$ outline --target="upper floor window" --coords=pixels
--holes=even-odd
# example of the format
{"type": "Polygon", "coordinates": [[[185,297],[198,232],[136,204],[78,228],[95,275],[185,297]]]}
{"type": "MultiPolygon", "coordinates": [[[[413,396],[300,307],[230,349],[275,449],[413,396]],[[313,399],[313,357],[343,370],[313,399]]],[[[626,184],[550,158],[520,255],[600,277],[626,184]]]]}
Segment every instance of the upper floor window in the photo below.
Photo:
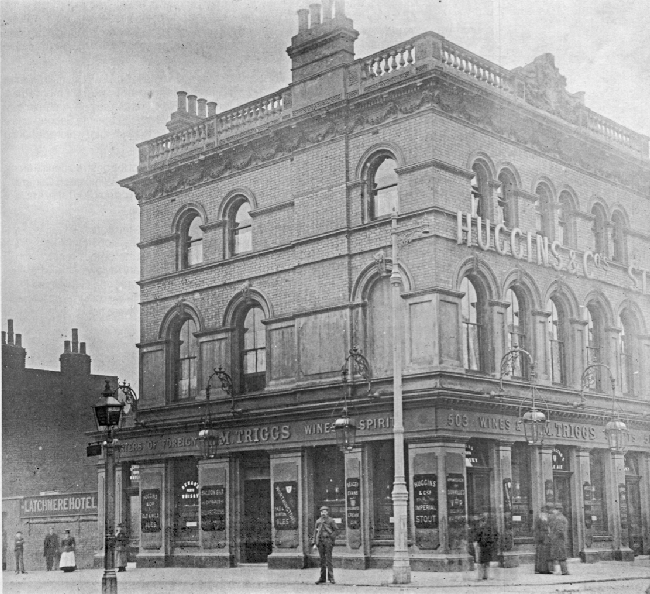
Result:
{"type": "Polygon", "coordinates": [[[514,210],[515,206],[514,197],[515,183],[512,174],[504,170],[499,175],[498,179],[500,183],[497,192],[495,210],[495,224],[503,223],[508,228],[514,227],[514,210]]]}
{"type": "Polygon", "coordinates": [[[240,362],[240,385],[241,391],[247,393],[262,390],[266,384],[266,332],[262,321],[264,317],[263,311],[258,305],[250,308],[240,320],[238,326],[240,362]]]}
{"type": "Polygon", "coordinates": [[[637,325],[632,315],[627,310],[620,315],[621,326],[620,341],[619,349],[621,361],[620,370],[620,383],[622,393],[632,396],[638,393],[638,381],[640,369],[639,360],[640,352],[637,337],[637,325]]]}
{"type": "Polygon", "coordinates": [[[608,255],[607,242],[607,224],[605,211],[601,205],[597,204],[592,207],[591,213],[594,217],[594,221],[592,229],[593,243],[594,251],[606,257],[608,255]]]}
{"type": "Polygon", "coordinates": [[[203,261],[203,232],[201,228],[202,221],[199,215],[195,214],[195,216],[187,217],[181,229],[181,240],[182,244],[181,251],[181,256],[182,268],[190,267],[199,264],[203,261]]]}
{"type": "Polygon", "coordinates": [[[551,192],[549,188],[546,184],[539,184],[536,189],[537,198],[535,202],[535,231],[541,235],[546,236],[551,240],[553,239],[552,227],[551,223],[552,219],[551,208],[552,207],[551,192]]]}
{"type": "Polygon", "coordinates": [[[553,383],[566,385],[566,356],[565,349],[567,329],[566,328],[566,317],[562,308],[557,306],[554,299],[550,299],[547,304],[547,309],[551,314],[547,321],[547,333],[549,341],[550,349],[551,378],[553,383]]]}
{"type": "Polygon", "coordinates": [[[559,199],[558,228],[558,235],[557,239],[561,245],[567,247],[573,244],[571,221],[572,204],[570,196],[567,192],[561,192],[559,199]]]}
{"type": "Polygon", "coordinates": [[[367,168],[367,183],[366,191],[368,199],[368,203],[369,219],[375,219],[389,215],[398,209],[398,176],[396,170],[397,164],[394,158],[389,153],[382,153],[374,158],[369,164],[367,168]]]}
{"type": "MultiPolygon", "coordinates": [[[[603,363],[603,335],[604,327],[602,314],[599,308],[593,305],[587,305],[587,365],[591,365],[597,363],[603,363]]],[[[592,388],[599,392],[602,391],[602,387],[601,368],[597,366],[594,370],[592,388]]]]}
{"type": "Polygon", "coordinates": [[[391,303],[391,287],[388,278],[384,277],[377,280],[372,286],[368,295],[367,320],[367,342],[366,351],[375,377],[390,376],[393,372],[393,353],[391,303]]]}
{"type": "Polygon", "coordinates": [[[611,231],[612,247],[612,260],[619,263],[624,263],[626,259],[625,230],[625,224],[623,216],[620,212],[615,212],[612,217],[612,227],[611,231]]]}
{"type": "Polygon", "coordinates": [[[174,396],[176,400],[188,399],[196,397],[197,381],[198,341],[195,336],[196,330],[196,325],[193,319],[189,318],[184,321],[172,337],[173,378],[174,392],[174,396]]]}
{"type": "Polygon", "coordinates": [[[477,161],[472,167],[473,175],[471,182],[471,211],[474,216],[485,218],[489,218],[489,206],[490,188],[489,184],[490,180],[489,172],[485,165],[477,161]]]}
{"type": "MultiPolygon", "coordinates": [[[[509,288],[506,293],[506,301],[509,305],[507,312],[508,351],[518,348],[527,350],[527,340],[526,335],[527,327],[525,307],[525,303],[513,288],[509,288]]],[[[528,377],[528,363],[526,357],[518,356],[513,364],[512,375],[518,377],[528,377]]]]}
{"type": "Polygon", "coordinates": [[[463,360],[465,369],[474,370],[481,370],[485,367],[482,362],[486,358],[482,348],[482,344],[485,338],[484,325],[484,304],[481,291],[478,292],[473,282],[467,276],[461,281],[460,291],[464,293],[461,304],[463,331],[463,360]]]}
{"type": "Polygon", "coordinates": [[[230,210],[229,222],[230,244],[230,255],[236,255],[252,251],[252,219],[250,215],[250,203],[244,199],[234,202],[230,210]]]}

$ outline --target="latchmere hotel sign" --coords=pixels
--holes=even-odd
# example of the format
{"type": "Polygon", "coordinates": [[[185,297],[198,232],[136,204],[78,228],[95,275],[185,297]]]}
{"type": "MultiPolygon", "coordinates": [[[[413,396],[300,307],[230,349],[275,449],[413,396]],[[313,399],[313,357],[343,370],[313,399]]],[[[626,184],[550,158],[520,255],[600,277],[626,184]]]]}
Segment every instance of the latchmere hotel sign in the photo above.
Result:
{"type": "Polygon", "coordinates": [[[21,507],[21,517],[40,517],[63,516],[94,515],[98,514],[98,501],[97,492],[84,492],[80,493],[58,494],[24,497],[21,507]]]}

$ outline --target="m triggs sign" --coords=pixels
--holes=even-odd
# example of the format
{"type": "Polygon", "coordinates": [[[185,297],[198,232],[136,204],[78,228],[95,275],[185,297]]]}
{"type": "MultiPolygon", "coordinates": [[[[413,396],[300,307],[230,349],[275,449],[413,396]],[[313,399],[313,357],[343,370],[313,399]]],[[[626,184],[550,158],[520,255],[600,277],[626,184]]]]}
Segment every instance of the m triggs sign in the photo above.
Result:
{"type": "Polygon", "coordinates": [[[98,513],[97,492],[88,492],[86,493],[80,493],[49,495],[33,497],[25,497],[22,503],[21,512],[22,517],[64,516],[79,515],[94,515],[98,513]]]}

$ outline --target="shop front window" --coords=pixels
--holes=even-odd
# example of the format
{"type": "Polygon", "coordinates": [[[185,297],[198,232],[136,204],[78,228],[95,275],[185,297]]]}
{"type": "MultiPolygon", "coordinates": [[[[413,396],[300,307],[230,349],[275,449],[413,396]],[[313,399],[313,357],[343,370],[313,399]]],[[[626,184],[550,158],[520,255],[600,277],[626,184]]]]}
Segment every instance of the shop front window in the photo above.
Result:
{"type": "Polygon", "coordinates": [[[176,545],[185,546],[198,544],[199,536],[199,500],[198,467],[195,458],[173,460],[173,489],[174,503],[173,536],[176,545]]]}
{"type": "MultiPolygon", "coordinates": [[[[372,444],[372,455],[373,465],[372,484],[373,506],[373,539],[378,540],[392,540],[394,536],[394,523],[392,494],[394,479],[394,445],[392,441],[383,441],[372,444]]],[[[404,474],[408,476],[407,469],[404,474]]]]}
{"type": "MultiPolygon", "coordinates": [[[[345,494],[345,465],[344,454],[335,446],[316,447],[314,456],[315,482],[315,513],[318,518],[320,507],[324,505],[330,507],[330,515],[335,521],[340,531],[345,528],[345,513],[346,509],[345,494]]],[[[339,534],[336,539],[341,540],[343,534],[339,534]]]]}
{"type": "Polygon", "coordinates": [[[533,533],[533,515],[531,493],[531,483],[530,450],[526,444],[520,443],[515,443],[512,449],[511,467],[512,469],[512,515],[513,537],[532,537],[533,533]]]}
{"type": "Polygon", "coordinates": [[[590,474],[592,490],[591,509],[593,535],[609,535],[606,512],[607,510],[605,494],[605,478],[604,457],[610,454],[605,450],[592,450],[590,453],[590,474]]]}

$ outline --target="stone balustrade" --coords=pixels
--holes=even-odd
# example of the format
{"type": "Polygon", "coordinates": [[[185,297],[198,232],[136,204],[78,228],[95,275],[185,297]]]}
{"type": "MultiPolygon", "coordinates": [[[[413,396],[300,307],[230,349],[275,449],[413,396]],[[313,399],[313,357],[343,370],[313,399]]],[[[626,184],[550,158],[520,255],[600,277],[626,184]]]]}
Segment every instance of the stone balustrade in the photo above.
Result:
{"type": "Polygon", "coordinates": [[[392,47],[377,53],[360,61],[361,67],[361,79],[365,81],[370,78],[379,77],[411,65],[415,63],[415,47],[412,40],[392,47]]]}
{"type": "Polygon", "coordinates": [[[603,136],[612,141],[623,145],[647,158],[649,155],[648,138],[622,126],[611,120],[595,112],[588,108],[585,108],[587,116],[586,121],[586,127],[597,134],[603,136]]]}
{"type": "Polygon", "coordinates": [[[220,136],[230,132],[236,131],[237,134],[244,129],[259,126],[275,119],[280,119],[284,108],[283,91],[266,96],[230,110],[221,114],[217,115],[217,126],[220,136]]]}
{"type": "Polygon", "coordinates": [[[474,54],[455,44],[443,39],[441,58],[442,63],[477,80],[493,87],[509,93],[515,93],[514,77],[510,71],[474,54]]]}

